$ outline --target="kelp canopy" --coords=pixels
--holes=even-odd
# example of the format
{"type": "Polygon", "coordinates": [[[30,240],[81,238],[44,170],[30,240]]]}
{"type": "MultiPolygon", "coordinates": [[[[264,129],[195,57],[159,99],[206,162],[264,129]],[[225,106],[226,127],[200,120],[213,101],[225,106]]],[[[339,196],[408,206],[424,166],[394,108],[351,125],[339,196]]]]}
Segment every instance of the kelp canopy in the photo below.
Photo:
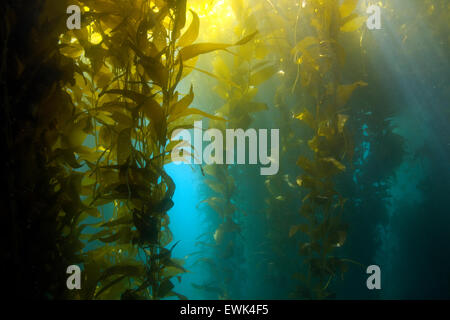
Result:
{"type": "MultiPolygon", "coordinates": [[[[10,276],[6,279],[14,295],[42,299],[188,299],[190,294],[176,290],[186,273],[204,272],[204,283],[192,283],[192,288],[213,299],[269,298],[324,299],[347,296],[348,282],[364,283],[365,267],[373,262],[380,249],[376,228],[389,224],[389,206],[386,199],[392,195],[393,178],[406,155],[405,142],[392,123],[394,101],[384,99],[385,83],[371,64],[369,49],[376,48],[376,34],[366,28],[368,2],[355,0],[262,0],[92,0],[80,1],[40,0],[31,2],[9,1],[2,2],[1,38],[2,42],[1,82],[3,173],[8,189],[2,194],[4,263],[10,276]],[[180,242],[170,229],[177,182],[167,173],[179,144],[170,137],[179,129],[191,130],[199,119],[222,132],[235,128],[280,128],[280,173],[267,177],[256,176],[251,166],[221,165],[200,166],[196,178],[203,185],[198,206],[208,223],[197,243],[197,252],[182,259],[175,254],[180,242]],[[83,272],[81,290],[68,290],[66,268],[78,264],[83,272]],[[68,5],[81,7],[81,29],[69,30],[66,25],[68,5]],[[269,283],[262,289],[243,290],[244,281],[269,283]]],[[[439,25],[445,23],[449,9],[444,0],[425,1],[418,20],[436,26],[430,31],[448,50],[448,40],[439,25]]],[[[403,21],[394,0],[380,4],[387,20],[394,17],[403,21]]],[[[398,26],[403,43],[415,40],[413,23],[398,26]]],[[[363,297],[370,297],[358,287],[355,292],[363,297]]]]}

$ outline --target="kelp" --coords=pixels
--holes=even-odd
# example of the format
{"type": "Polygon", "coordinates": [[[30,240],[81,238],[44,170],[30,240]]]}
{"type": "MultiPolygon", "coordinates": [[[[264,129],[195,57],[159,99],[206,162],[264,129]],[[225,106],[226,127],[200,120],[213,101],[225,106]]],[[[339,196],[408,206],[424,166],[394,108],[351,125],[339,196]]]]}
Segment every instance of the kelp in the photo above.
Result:
{"type": "MultiPolygon", "coordinates": [[[[340,43],[340,33],[357,31],[362,25],[363,18],[354,12],[358,1],[344,1],[340,4],[335,1],[303,1],[300,6],[293,6],[287,1],[278,5],[277,10],[284,10],[283,19],[275,12],[266,15],[267,19],[277,20],[282,24],[278,30],[272,30],[273,44],[284,47],[279,56],[284,82],[277,90],[275,104],[280,112],[291,113],[291,120],[284,116],[283,123],[289,123],[288,132],[282,139],[284,145],[296,146],[302,150],[296,162],[302,173],[295,178],[285,174],[285,179],[274,177],[267,179],[266,184],[273,199],[268,199],[269,211],[268,219],[278,228],[286,230],[286,237],[292,238],[301,233],[301,239],[298,251],[303,269],[296,277],[301,283],[292,295],[301,298],[329,298],[333,296],[330,284],[335,277],[348,271],[349,260],[338,257],[339,248],[344,245],[348,227],[344,217],[344,207],[346,200],[339,192],[335,186],[336,177],[349,169],[345,162],[351,163],[354,150],[351,134],[347,127],[349,116],[345,111],[353,93],[358,87],[367,86],[364,81],[356,81],[351,84],[341,84],[339,69],[344,66],[346,55],[344,47],[340,43]],[[302,223],[295,223],[292,215],[286,216],[283,222],[273,217],[271,212],[278,212],[277,207],[284,203],[287,210],[295,199],[293,192],[297,187],[302,194],[300,213],[302,223]],[[313,135],[307,139],[303,136],[299,140],[291,127],[296,126],[293,121],[303,122],[306,134],[313,135]],[[290,111],[288,95],[296,97],[296,111],[290,111]],[[293,29],[293,34],[285,31],[293,29]]],[[[286,239],[271,233],[274,240],[285,244],[286,239]]]]}
{"type": "MultiPolygon", "coordinates": [[[[75,104],[74,121],[80,124],[76,137],[68,138],[76,142],[70,146],[77,156],[77,164],[84,161],[86,165],[79,180],[85,191],[83,205],[90,210],[83,210],[82,219],[87,221],[91,211],[106,222],[96,226],[96,231],[87,237],[87,241],[96,245],[83,253],[84,285],[79,297],[86,299],[109,299],[113,298],[134,299],[162,299],[170,296],[185,297],[173,291],[173,279],[188,271],[172,255],[172,250],[165,249],[173,240],[169,227],[169,217],[167,213],[173,206],[172,199],[176,185],[164,170],[164,166],[171,162],[169,139],[175,129],[192,127],[194,121],[203,116],[220,119],[190,106],[195,98],[193,88],[185,95],[177,91],[178,83],[191,72],[194,65],[190,60],[200,55],[230,46],[223,44],[194,43],[199,33],[199,18],[192,9],[193,20],[190,26],[186,26],[186,0],[152,2],[148,1],[85,1],[78,3],[93,20],[84,21],[81,30],[67,31],[61,38],[61,52],[77,62],[75,84],[66,88],[75,104]],[[111,206],[113,210],[112,217],[96,210],[101,206],[111,206]],[[86,135],[90,135],[95,145],[81,145],[86,139],[86,135]],[[66,50],[72,46],[77,50],[66,50]]],[[[238,46],[250,41],[249,36],[234,44],[238,46]]]]}
{"type": "MultiPolygon", "coordinates": [[[[267,103],[255,101],[260,85],[267,81],[275,74],[277,70],[270,60],[266,59],[267,53],[260,50],[263,40],[257,31],[253,8],[243,1],[233,1],[233,7],[237,25],[235,29],[235,34],[243,39],[236,44],[246,44],[237,48],[232,57],[217,55],[213,61],[213,72],[207,75],[217,80],[213,90],[223,103],[216,111],[217,114],[226,118],[227,122],[210,121],[210,126],[221,130],[224,135],[227,128],[235,129],[240,128],[246,130],[252,122],[254,114],[268,110],[267,103]]],[[[207,261],[213,264],[215,271],[219,274],[227,274],[230,262],[233,266],[233,273],[223,279],[214,279],[216,286],[220,288],[220,291],[215,290],[219,298],[224,299],[234,296],[233,291],[233,281],[239,281],[239,274],[243,274],[241,261],[245,258],[242,255],[242,248],[245,244],[242,237],[240,222],[243,216],[243,211],[236,203],[236,195],[240,191],[238,187],[240,176],[232,173],[232,166],[212,164],[205,167],[203,171],[205,175],[204,182],[214,194],[201,202],[206,204],[216,213],[219,223],[215,230],[211,235],[214,241],[213,252],[217,259],[207,261]]],[[[197,286],[197,289],[201,289],[215,293],[204,286],[197,286]]]]}

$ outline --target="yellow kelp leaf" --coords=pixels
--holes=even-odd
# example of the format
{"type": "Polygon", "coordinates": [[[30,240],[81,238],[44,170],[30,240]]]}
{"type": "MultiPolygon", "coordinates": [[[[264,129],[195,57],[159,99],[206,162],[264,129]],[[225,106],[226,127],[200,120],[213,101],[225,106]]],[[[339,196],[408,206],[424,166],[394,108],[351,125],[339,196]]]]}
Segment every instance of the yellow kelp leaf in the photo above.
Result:
{"type": "Polygon", "coordinates": [[[96,152],[95,148],[89,148],[85,146],[80,146],[75,149],[75,150],[79,156],[79,160],[86,160],[94,163],[99,159],[103,152],[103,150],[102,152],[100,147],[99,149],[101,150],[98,152],[96,152]]]}
{"type": "Polygon", "coordinates": [[[345,125],[349,118],[349,116],[348,115],[338,114],[338,118],[337,123],[338,130],[341,134],[342,133],[345,125]]]}
{"type": "Polygon", "coordinates": [[[176,115],[184,111],[190,106],[194,99],[194,98],[193,88],[191,84],[190,93],[184,97],[174,104],[172,105],[170,113],[172,115],[176,115]]]}
{"type": "Polygon", "coordinates": [[[345,165],[344,165],[340,162],[334,158],[330,157],[326,157],[328,158],[322,158],[321,161],[324,161],[332,164],[338,169],[341,171],[345,171],[346,169],[345,165]]]}
{"type": "Polygon", "coordinates": [[[184,111],[178,114],[171,117],[170,116],[168,121],[171,122],[175,121],[177,119],[185,117],[192,115],[200,115],[213,120],[225,121],[227,120],[221,117],[212,115],[198,109],[194,108],[189,108],[184,111]]]}
{"type": "Polygon", "coordinates": [[[180,50],[179,54],[184,62],[200,55],[218,50],[222,50],[227,48],[231,46],[230,44],[210,43],[199,43],[197,44],[193,44],[185,47],[180,50]]]}
{"type": "Polygon", "coordinates": [[[345,23],[340,29],[343,32],[352,32],[357,30],[364,24],[367,19],[367,18],[363,16],[359,16],[345,23]]]}
{"type": "Polygon", "coordinates": [[[291,50],[291,54],[295,55],[299,52],[303,52],[309,47],[313,45],[319,45],[319,41],[317,38],[309,36],[310,37],[306,37],[296,44],[296,46],[291,50]]]}
{"type": "Polygon", "coordinates": [[[233,46],[243,45],[247,43],[253,39],[258,32],[257,31],[245,37],[239,41],[233,44],[213,43],[204,43],[192,44],[181,49],[179,54],[183,61],[186,61],[196,57],[199,55],[219,50],[223,50],[233,46]]]}
{"type": "Polygon", "coordinates": [[[295,118],[301,121],[303,121],[310,127],[314,129],[315,127],[316,129],[316,123],[314,118],[312,114],[305,108],[303,112],[295,116],[295,118]]]}
{"type": "Polygon", "coordinates": [[[273,65],[266,67],[252,74],[249,81],[250,85],[255,86],[257,86],[271,78],[278,70],[273,65]]]}
{"type": "Polygon", "coordinates": [[[199,58],[198,56],[192,59],[187,62],[184,63],[183,68],[183,72],[182,76],[180,80],[184,78],[190,74],[194,69],[196,65],[199,58]]]}
{"type": "Polygon", "coordinates": [[[95,78],[97,88],[105,88],[113,78],[113,73],[111,72],[104,72],[102,71],[98,73],[95,78]]]}
{"type": "Polygon", "coordinates": [[[341,107],[345,106],[351,97],[355,89],[359,87],[367,86],[369,84],[363,81],[359,81],[349,85],[342,85],[338,86],[337,91],[336,99],[337,107],[341,107]]]}
{"type": "Polygon", "coordinates": [[[115,123],[115,121],[111,118],[112,114],[109,112],[96,112],[94,116],[94,117],[102,123],[106,124],[107,125],[114,125],[115,123]]]}
{"type": "Polygon", "coordinates": [[[358,1],[359,0],[344,0],[342,4],[339,8],[339,10],[341,17],[342,18],[346,17],[352,13],[355,9],[357,5],[358,1]]]}
{"type": "Polygon", "coordinates": [[[193,19],[191,24],[186,32],[182,35],[178,41],[178,46],[183,47],[187,46],[193,43],[197,38],[199,34],[199,30],[200,22],[198,15],[192,10],[190,10],[193,16],[193,19]]]}
{"type": "Polygon", "coordinates": [[[258,31],[256,31],[247,36],[243,38],[234,44],[234,46],[238,46],[243,45],[251,41],[258,33],[258,31]]]}
{"type": "Polygon", "coordinates": [[[82,46],[76,43],[72,43],[74,44],[67,45],[63,47],[62,46],[59,50],[61,54],[67,57],[75,59],[80,57],[83,54],[84,50],[82,46]]]}

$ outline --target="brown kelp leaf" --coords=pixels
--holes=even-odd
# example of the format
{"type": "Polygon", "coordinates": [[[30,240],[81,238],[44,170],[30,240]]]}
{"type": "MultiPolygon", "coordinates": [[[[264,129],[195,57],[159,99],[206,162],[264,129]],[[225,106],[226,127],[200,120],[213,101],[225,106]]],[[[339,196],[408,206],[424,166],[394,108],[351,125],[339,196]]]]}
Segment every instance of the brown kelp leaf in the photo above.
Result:
{"type": "Polygon", "coordinates": [[[157,298],[163,298],[169,295],[169,294],[174,287],[174,286],[170,280],[169,279],[165,279],[160,285],[157,291],[157,295],[156,293],[157,298]]]}
{"type": "Polygon", "coordinates": [[[193,19],[191,24],[185,33],[182,35],[178,41],[178,46],[183,47],[185,47],[192,44],[198,37],[199,33],[200,21],[198,16],[196,12],[190,9],[191,12],[193,16],[193,19]]]}
{"type": "Polygon", "coordinates": [[[361,27],[363,26],[367,19],[367,17],[363,16],[358,16],[354,18],[345,23],[341,26],[340,31],[345,32],[352,32],[357,30],[361,27]]]}
{"type": "Polygon", "coordinates": [[[351,14],[355,9],[357,5],[358,1],[359,0],[344,0],[342,4],[339,8],[339,13],[340,11],[341,18],[344,18],[351,14]]]}

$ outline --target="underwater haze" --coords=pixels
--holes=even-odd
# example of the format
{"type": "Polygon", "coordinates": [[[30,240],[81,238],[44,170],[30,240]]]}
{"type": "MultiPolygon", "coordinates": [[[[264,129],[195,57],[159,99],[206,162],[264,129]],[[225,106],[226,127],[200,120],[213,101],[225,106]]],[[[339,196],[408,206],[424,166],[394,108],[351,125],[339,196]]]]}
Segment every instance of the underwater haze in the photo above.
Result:
{"type": "MultiPolygon", "coordinates": [[[[449,34],[450,2],[443,0],[137,0],[67,1],[43,0],[30,7],[11,1],[2,4],[2,40],[7,44],[6,61],[1,70],[4,98],[2,104],[2,144],[8,155],[3,173],[11,195],[3,201],[7,231],[4,251],[14,287],[29,288],[33,299],[187,299],[191,300],[242,299],[450,299],[450,97],[449,34]],[[81,289],[69,291],[66,270],[71,264],[80,267],[81,289]],[[81,19],[77,27],[76,11],[66,11],[70,4],[79,8],[81,19]],[[228,135],[242,128],[242,139],[228,135]]],[[[15,296],[29,295],[15,288],[15,296]]]]}

